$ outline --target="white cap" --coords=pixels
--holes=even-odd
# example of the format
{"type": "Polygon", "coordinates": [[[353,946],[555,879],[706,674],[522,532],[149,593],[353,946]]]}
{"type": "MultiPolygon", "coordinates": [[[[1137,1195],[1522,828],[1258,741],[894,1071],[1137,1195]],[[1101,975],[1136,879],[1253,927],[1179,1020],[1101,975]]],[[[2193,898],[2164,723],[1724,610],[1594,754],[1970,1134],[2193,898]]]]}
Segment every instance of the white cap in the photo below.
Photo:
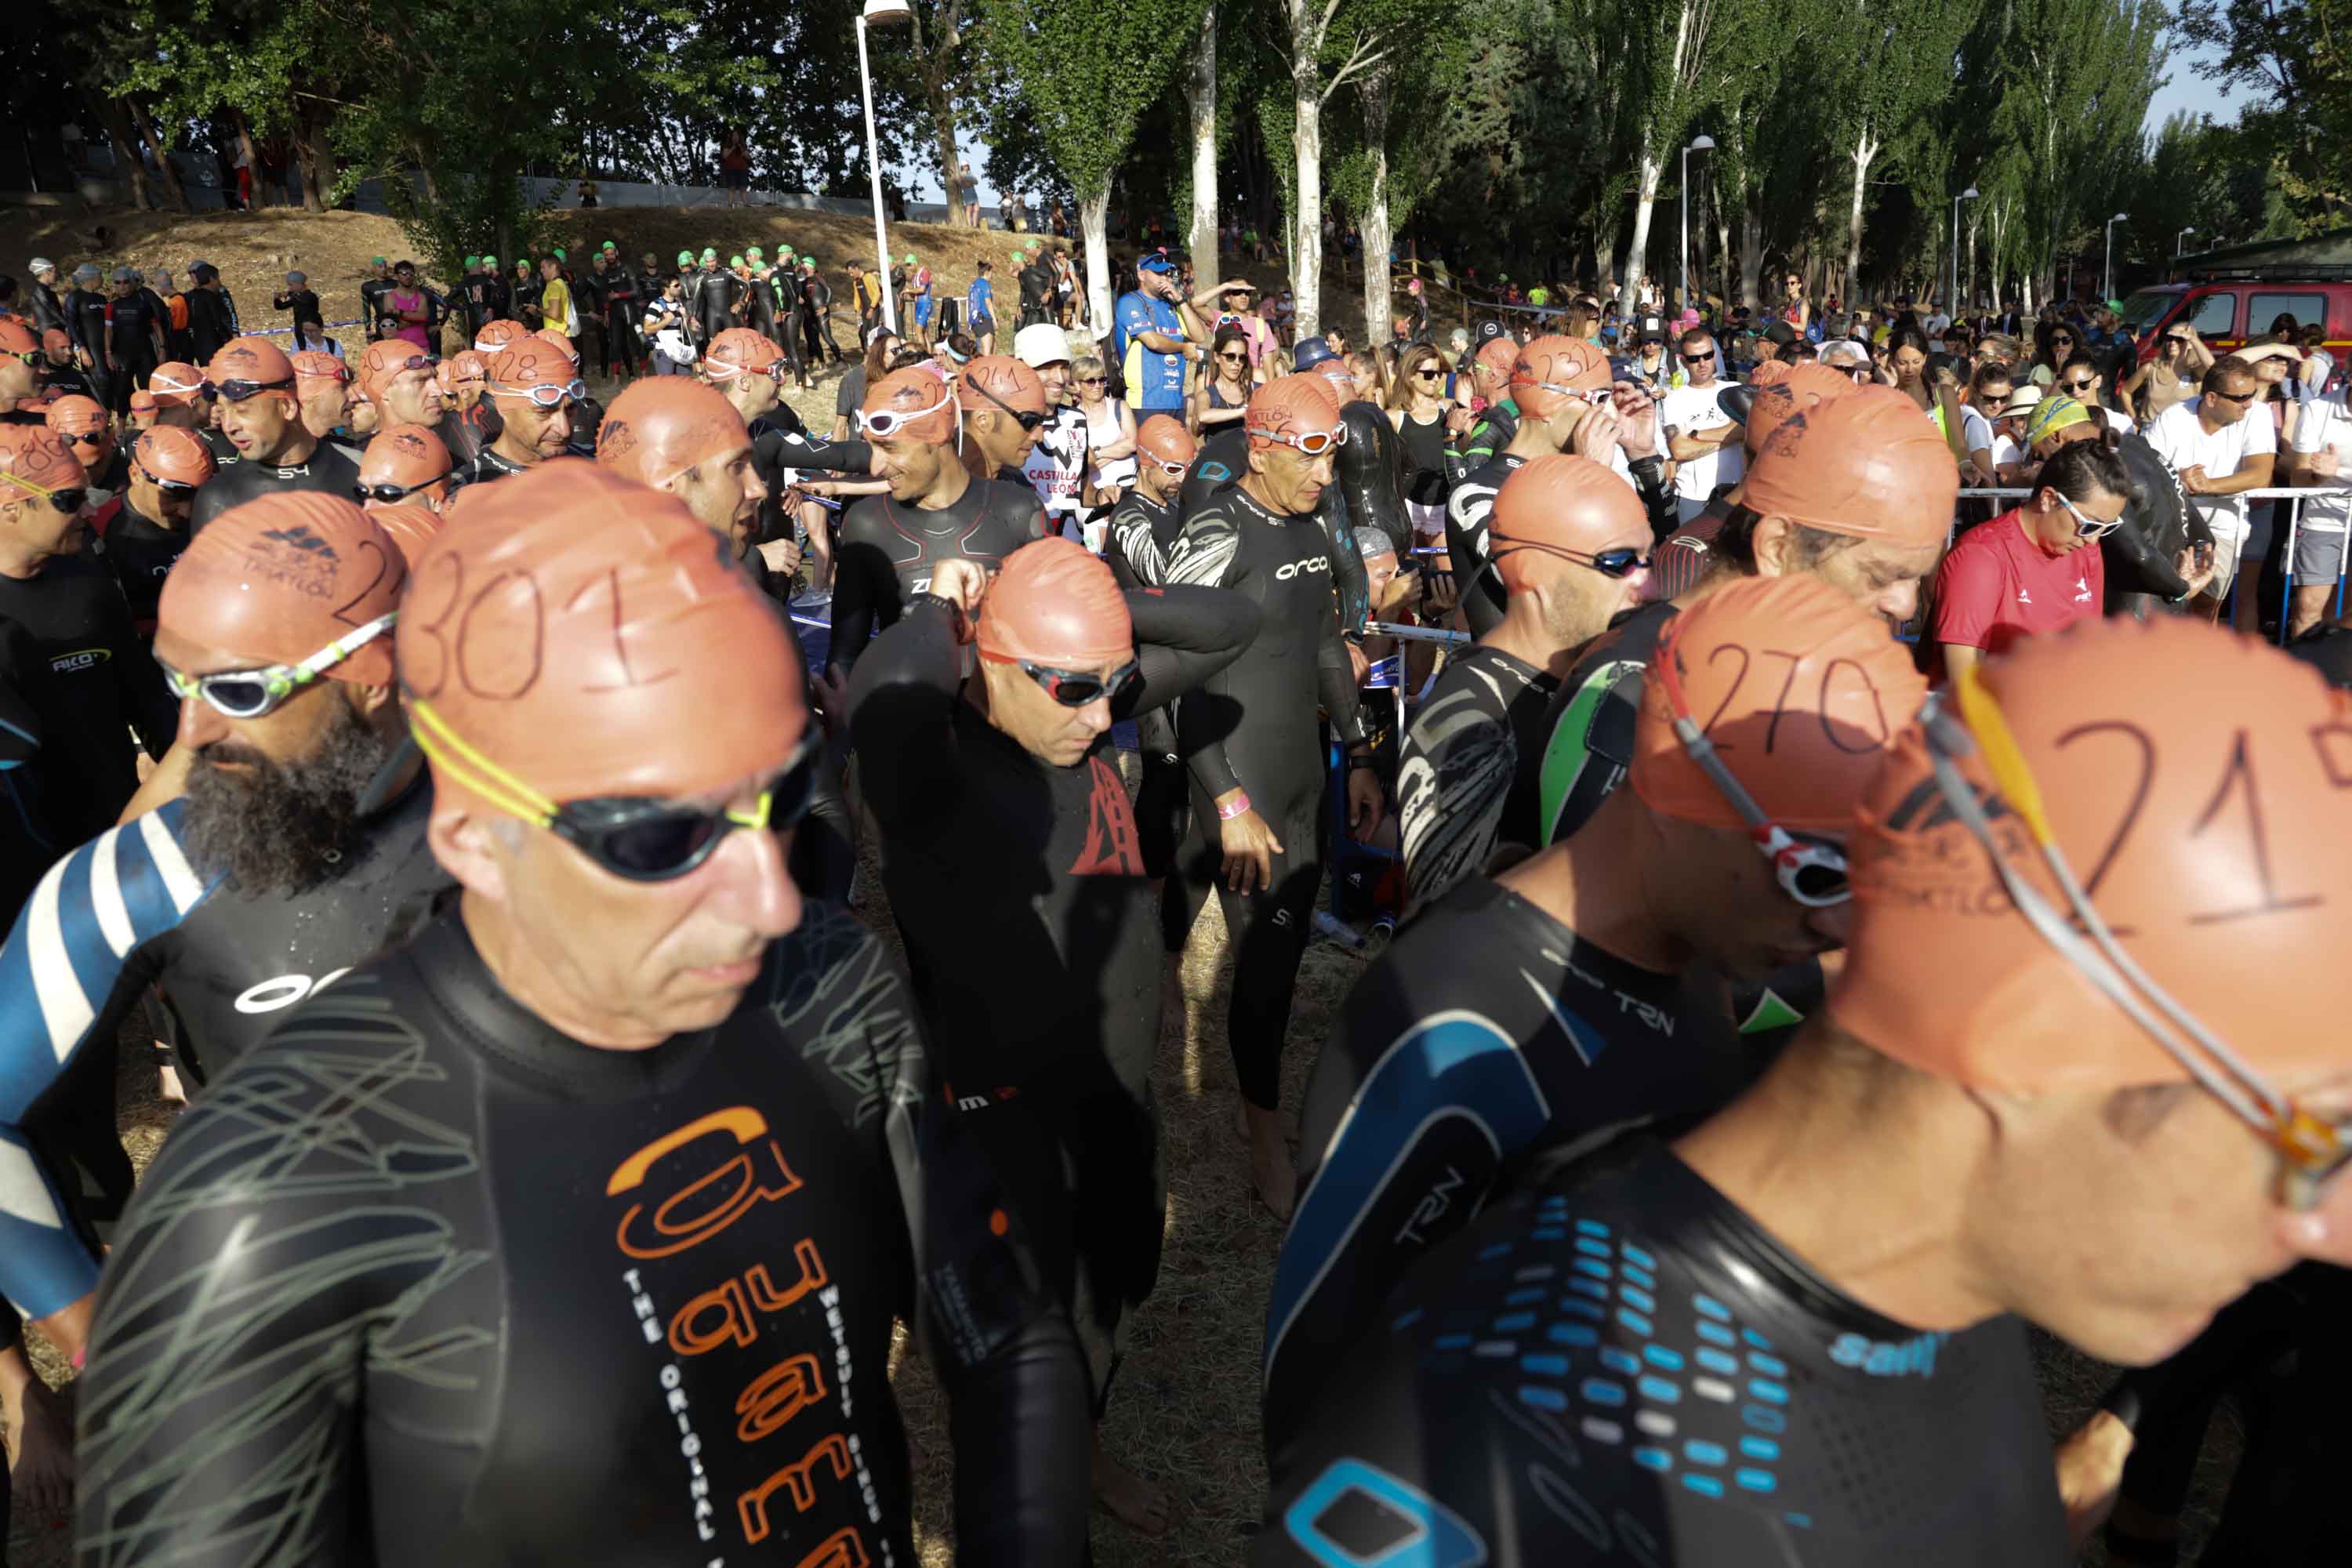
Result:
{"type": "Polygon", "coordinates": [[[1015,337],[1013,346],[1015,357],[1033,368],[1039,368],[1050,363],[1069,362],[1071,358],[1066,334],[1059,327],[1046,323],[1034,323],[1020,329],[1015,337]]]}

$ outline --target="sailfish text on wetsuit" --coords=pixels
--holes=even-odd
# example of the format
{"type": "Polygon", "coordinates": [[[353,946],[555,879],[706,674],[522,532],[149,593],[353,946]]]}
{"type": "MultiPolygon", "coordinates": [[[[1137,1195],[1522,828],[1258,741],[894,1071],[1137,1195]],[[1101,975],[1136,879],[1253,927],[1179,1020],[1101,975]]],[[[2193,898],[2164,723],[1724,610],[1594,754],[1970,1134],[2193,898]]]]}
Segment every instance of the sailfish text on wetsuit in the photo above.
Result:
{"type": "MultiPolygon", "coordinates": [[[[697,1275],[692,1253],[758,1207],[799,1194],[804,1186],[759,1110],[737,1105],[705,1115],[642,1146],[614,1169],[605,1190],[620,1205],[614,1244],[627,1263],[620,1273],[647,1346],[665,1354],[653,1373],[677,1424],[691,1515],[700,1542],[720,1542],[725,1524],[704,1459],[732,1417],[735,1444],[747,1450],[789,1432],[775,1450],[785,1461],[734,1498],[734,1523],[747,1547],[770,1538],[787,1499],[795,1516],[816,1507],[820,1488],[854,1484],[869,1523],[882,1523],[880,1496],[852,1421],[855,1370],[835,1286],[813,1235],[801,1235],[776,1267],[759,1262],[716,1281],[697,1275]],[[745,1379],[730,1410],[698,1409],[688,1398],[684,1363],[694,1358],[747,1352],[745,1379]],[[807,1349],[763,1342],[762,1323],[814,1294],[832,1331],[831,1354],[824,1360],[807,1349]]],[[[796,1568],[866,1568],[874,1560],[859,1530],[845,1525],[809,1550],[796,1568]]],[[[894,1561],[889,1545],[877,1530],[883,1564],[894,1561]]],[[[724,1555],[710,1557],[706,1568],[723,1568],[724,1555]]]]}

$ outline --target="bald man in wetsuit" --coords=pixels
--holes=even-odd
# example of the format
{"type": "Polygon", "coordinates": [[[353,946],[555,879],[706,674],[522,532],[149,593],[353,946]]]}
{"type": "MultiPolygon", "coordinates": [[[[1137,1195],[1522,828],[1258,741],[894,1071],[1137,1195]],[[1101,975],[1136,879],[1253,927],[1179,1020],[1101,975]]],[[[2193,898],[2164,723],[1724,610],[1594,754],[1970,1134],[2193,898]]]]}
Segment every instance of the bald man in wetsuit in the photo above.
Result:
{"type": "Polygon", "coordinates": [[[874,451],[874,472],[888,483],[887,494],[860,497],[843,512],[838,541],[827,664],[830,678],[845,681],[875,632],[895,624],[909,599],[929,590],[931,567],[940,560],[966,558],[993,567],[1020,546],[1047,532],[1043,509],[1028,486],[971,477],[956,451],[958,395],[935,372],[918,365],[887,374],[868,390],[859,412],[859,425],[874,451]]]}
{"type": "Polygon", "coordinates": [[[1169,584],[1237,588],[1259,605],[1262,627],[1248,651],[1180,706],[1178,736],[1193,780],[1193,833],[1165,893],[1181,903],[1183,930],[1213,890],[1220,900],[1236,961],[1227,1025],[1257,1193],[1278,1217],[1287,1218],[1297,1189],[1278,1107],[1282,1045],[1320,876],[1327,774],[1318,721],[1318,703],[1346,749],[1350,831],[1370,832],[1383,810],[1331,588],[1333,543],[1315,513],[1331,480],[1342,426],[1339,400],[1322,377],[1293,374],[1260,388],[1246,409],[1246,473],[1188,514],[1166,568],[1169,584]]]}
{"type": "Polygon", "coordinates": [[[464,889],[414,941],[343,975],[233,1068],[173,1131],[108,1262],[80,1405],[81,1550],[112,1564],[248,1560],[257,1542],[302,1564],[710,1563],[913,1563],[910,1460],[887,1374],[895,1319],[914,1321],[950,1397],[961,1562],[1076,1568],[1085,1550],[1086,1375],[1059,1306],[1036,1286],[1021,1224],[944,1099],[902,982],[880,944],[838,906],[803,901],[783,868],[815,757],[802,676],[779,616],[678,501],[586,462],[558,462],[479,493],[423,553],[395,652],[409,718],[433,773],[432,851],[464,889]],[[688,678],[719,656],[727,681],[688,678]]]}
{"type": "MultiPolygon", "coordinates": [[[[851,682],[851,729],[859,755],[887,762],[866,771],[863,794],[883,832],[885,879],[949,1085],[1018,1196],[1088,1355],[1099,1419],[1128,1321],[1153,1286],[1165,1222],[1164,1184],[1150,1073],[1157,1033],[1156,896],[1124,784],[1112,762],[1111,724],[1154,710],[1232,662],[1256,634],[1257,612],[1240,594],[1180,586],[1121,594],[1108,568],[1073,542],[1055,537],[1016,549],[992,582],[974,562],[942,562],[899,624],[874,643],[851,682]],[[963,679],[963,637],[977,642],[977,677],[963,679]]],[[[1096,1495],[1128,1524],[1155,1534],[1167,1526],[1166,1496],[1097,1448],[1096,1495]]]]}

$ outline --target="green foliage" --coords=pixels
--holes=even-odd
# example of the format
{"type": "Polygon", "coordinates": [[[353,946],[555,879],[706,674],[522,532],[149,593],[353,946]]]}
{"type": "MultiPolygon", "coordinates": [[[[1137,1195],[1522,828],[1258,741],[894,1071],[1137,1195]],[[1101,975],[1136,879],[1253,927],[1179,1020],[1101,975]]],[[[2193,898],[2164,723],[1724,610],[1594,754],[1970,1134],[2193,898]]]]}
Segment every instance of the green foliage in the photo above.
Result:
{"type": "Polygon", "coordinates": [[[982,0],[988,51],[1008,68],[1035,134],[1081,201],[1105,194],[1128,151],[1139,117],[1170,84],[1200,22],[1202,0],[1126,0],[1115,6],[1075,6],[1051,0],[982,0]]]}

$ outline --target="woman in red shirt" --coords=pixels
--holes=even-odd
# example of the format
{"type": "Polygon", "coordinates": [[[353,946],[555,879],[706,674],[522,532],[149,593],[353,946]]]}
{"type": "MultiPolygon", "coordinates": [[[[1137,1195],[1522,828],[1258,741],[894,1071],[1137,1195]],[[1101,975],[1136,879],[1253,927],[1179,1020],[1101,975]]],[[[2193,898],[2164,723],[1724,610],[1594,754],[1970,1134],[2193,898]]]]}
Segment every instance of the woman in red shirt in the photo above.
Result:
{"type": "Polygon", "coordinates": [[[2065,445],[2042,467],[2035,493],[2011,511],[1967,531],[1948,555],[1938,572],[1932,636],[1942,655],[1946,677],[1955,679],[1988,654],[2000,654],[2021,636],[2057,629],[2100,616],[2105,571],[2097,541],[2116,527],[2129,501],[2130,481],[2121,458],[2096,441],[2065,445]]]}

